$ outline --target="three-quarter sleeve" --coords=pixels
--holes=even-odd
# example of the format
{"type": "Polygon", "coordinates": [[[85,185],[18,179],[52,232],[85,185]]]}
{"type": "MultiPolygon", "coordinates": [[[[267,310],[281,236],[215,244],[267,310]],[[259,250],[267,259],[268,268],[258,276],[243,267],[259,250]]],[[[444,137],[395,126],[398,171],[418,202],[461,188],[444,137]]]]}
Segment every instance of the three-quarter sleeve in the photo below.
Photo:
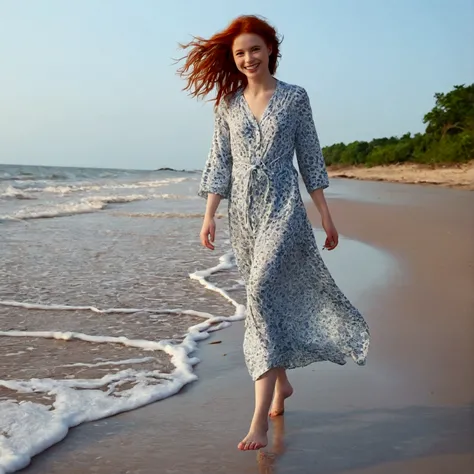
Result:
{"type": "Polygon", "coordinates": [[[308,193],[310,193],[316,189],[321,188],[323,189],[329,187],[329,180],[322,152],[314,122],[310,101],[307,93],[305,89],[301,88],[295,104],[295,112],[297,115],[297,124],[295,142],[295,148],[298,166],[308,193]]]}
{"type": "Polygon", "coordinates": [[[206,199],[209,193],[221,195],[224,199],[229,198],[231,185],[232,165],[232,159],[229,127],[225,116],[224,105],[219,105],[215,111],[214,122],[214,129],[211,147],[202,175],[198,195],[206,199]]]}

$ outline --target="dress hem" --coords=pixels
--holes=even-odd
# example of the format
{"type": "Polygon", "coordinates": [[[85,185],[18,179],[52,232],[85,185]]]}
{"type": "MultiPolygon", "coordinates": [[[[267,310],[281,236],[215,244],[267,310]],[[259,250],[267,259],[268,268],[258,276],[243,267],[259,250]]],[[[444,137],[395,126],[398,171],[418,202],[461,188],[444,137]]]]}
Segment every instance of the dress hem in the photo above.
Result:
{"type": "Polygon", "coordinates": [[[270,365],[254,377],[252,374],[252,379],[255,383],[259,379],[266,373],[270,370],[277,368],[281,368],[285,370],[289,370],[306,367],[315,363],[328,362],[333,363],[337,365],[342,366],[346,365],[348,360],[353,360],[356,365],[361,366],[366,366],[366,358],[361,360],[357,360],[352,356],[349,355],[340,360],[318,359],[312,360],[305,363],[293,364],[289,363],[283,364],[274,364],[270,365]]]}

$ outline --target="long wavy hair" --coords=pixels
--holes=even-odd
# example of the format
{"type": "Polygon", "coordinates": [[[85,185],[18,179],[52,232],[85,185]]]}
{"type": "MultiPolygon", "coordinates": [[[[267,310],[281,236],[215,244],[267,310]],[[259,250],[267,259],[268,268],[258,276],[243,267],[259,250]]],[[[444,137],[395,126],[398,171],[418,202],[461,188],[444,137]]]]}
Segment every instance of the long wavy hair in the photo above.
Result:
{"type": "Polygon", "coordinates": [[[276,31],[266,20],[261,17],[253,15],[246,15],[238,17],[231,22],[226,29],[215,34],[209,39],[193,36],[193,40],[186,44],[178,44],[183,49],[189,49],[188,53],[177,61],[185,60],[183,66],[178,70],[178,74],[188,82],[183,89],[188,91],[192,97],[203,98],[216,89],[216,97],[210,100],[215,102],[216,108],[222,99],[227,99],[238,91],[247,85],[247,77],[237,69],[233,57],[232,46],[236,37],[244,33],[251,33],[259,35],[271,50],[271,54],[269,58],[269,70],[271,74],[275,74],[281,54],[280,49],[281,40],[276,31]]]}

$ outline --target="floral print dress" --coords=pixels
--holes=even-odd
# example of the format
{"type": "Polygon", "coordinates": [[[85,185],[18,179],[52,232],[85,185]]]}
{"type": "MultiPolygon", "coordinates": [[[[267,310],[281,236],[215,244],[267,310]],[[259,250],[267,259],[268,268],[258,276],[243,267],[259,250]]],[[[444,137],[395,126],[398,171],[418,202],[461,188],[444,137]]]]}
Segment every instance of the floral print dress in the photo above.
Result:
{"type": "Polygon", "coordinates": [[[299,169],[308,192],[329,186],[328,177],[313,119],[309,98],[304,88],[277,80],[276,88],[259,123],[254,117],[242,92],[238,92],[228,101],[222,101],[216,110],[214,132],[211,149],[201,178],[199,196],[206,198],[209,192],[228,199],[230,238],[237,265],[246,286],[247,304],[243,350],[251,378],[255,381],[271,368],[281,367],[287,369],[302,367],[317,361],[330,361],[343,366],[349,356],[359,365],[365,364],[370,339],[368,326],[360,313],[341,292],[321,258],[299,189],[298,173],[292,162],[295,152],[299,169]]]}

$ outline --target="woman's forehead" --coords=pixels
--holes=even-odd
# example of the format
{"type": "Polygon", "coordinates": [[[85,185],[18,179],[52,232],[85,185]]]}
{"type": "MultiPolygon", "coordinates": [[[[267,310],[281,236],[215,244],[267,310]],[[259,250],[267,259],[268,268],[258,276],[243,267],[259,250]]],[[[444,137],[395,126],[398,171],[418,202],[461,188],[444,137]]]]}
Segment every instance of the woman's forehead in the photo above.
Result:
{"type": "Polygon", "coordinates": [[[235,38],[233,44],[233,49],[236,51],[240,49],[245,50],[257,45],[260,46],[264,44],[263,39],[258,35],[251,33],[243,33],[235,38]]]}

